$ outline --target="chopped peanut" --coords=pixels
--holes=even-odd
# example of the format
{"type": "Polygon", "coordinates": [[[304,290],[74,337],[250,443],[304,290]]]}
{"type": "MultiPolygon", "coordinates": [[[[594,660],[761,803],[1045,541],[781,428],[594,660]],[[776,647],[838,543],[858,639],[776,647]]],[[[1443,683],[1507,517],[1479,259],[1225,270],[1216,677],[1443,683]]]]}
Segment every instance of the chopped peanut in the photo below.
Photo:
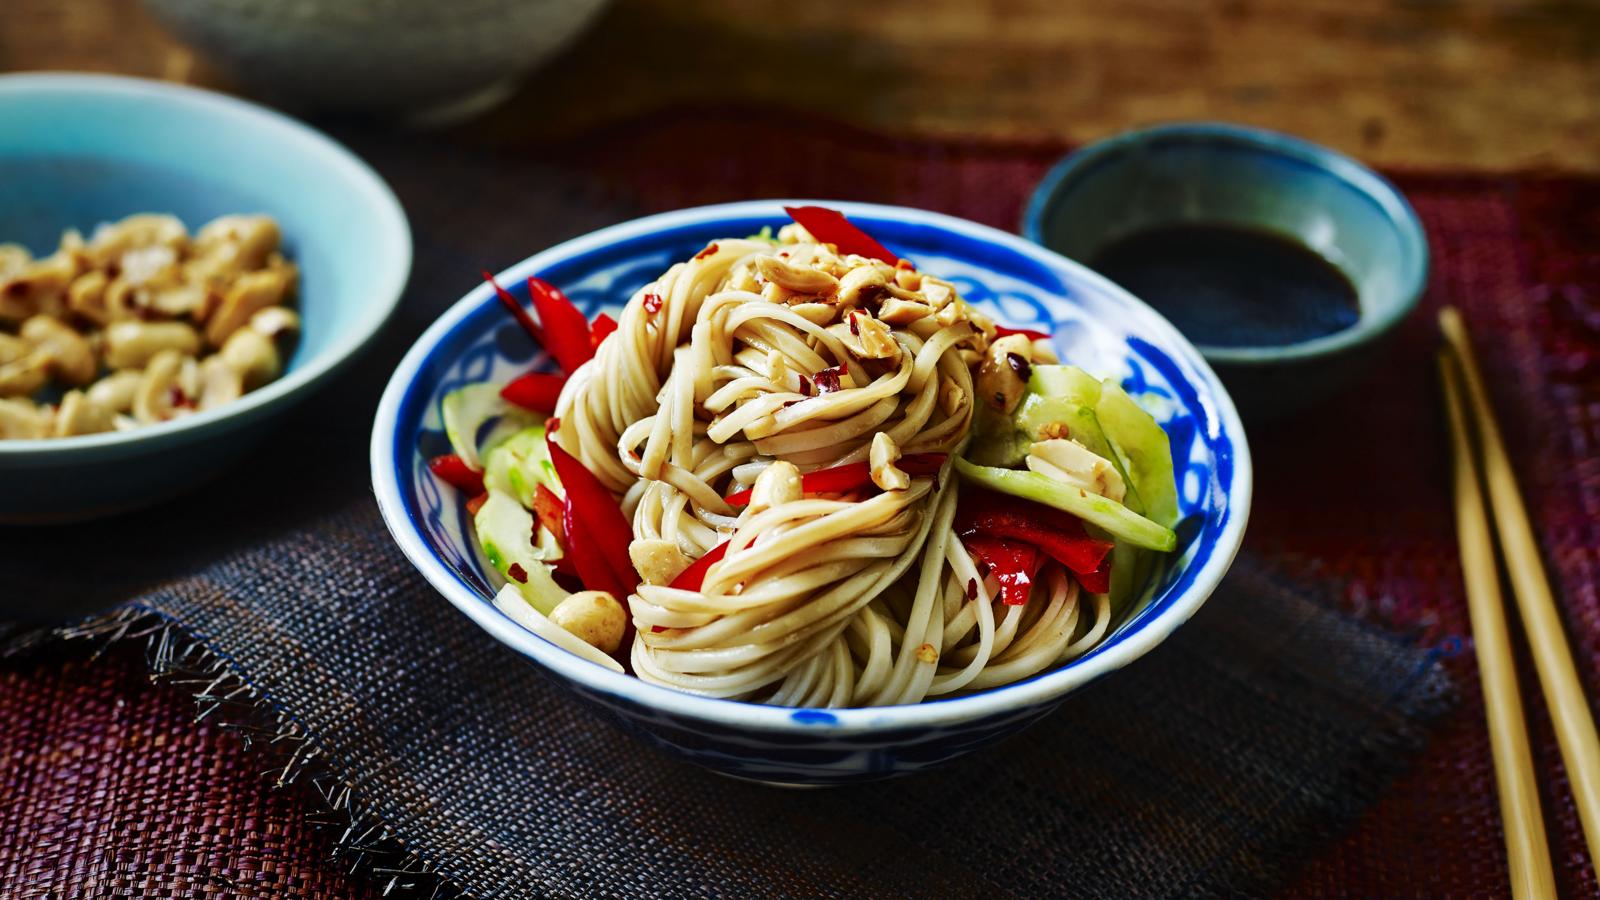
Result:
{"type": "Polygon", "coordinates": [[[1069,439],[1051,439],[1034,442],[1030,447],[1026,462],[1030,470],[1089,492],[1121,503],[1127,490],[1122,476],[1109,461],[1095,454],[1076,441],[1069,439]]]}
{"type": "Polygon", "coordinates": [[[863,265],[848,271],[839,282],[838,297],[840,303],[849,306],[858,306],[877,299],[885,293],[888,279],[872,265],[863,265]]]}
{"type": "Polygon", "coordinates": [[[604,653],[613,653],[619,648],[626,628],[627,614],[616,598],[606,591],[583,591],[568,596],[551,611],[549,620],[604,653]]]}
{"type": "Polygon", "coordinates": [[[839,280],[822,270],[787,262],[774,256],[759,256],[755,262],[757,271],[769,281],[795,294],[817,296],[831,296],[839,286],[839,280]]]}
{"type": "Polygon", "coordinates": [[[752,515],[771,508],[800,499],[802,495],[802,482],[798,469],[790,462],[779,460],[767,466],[757,478],[752,488],[751,501],[746,510],[746,515],[752,515]]]}
{"type": "Polygon", "coordinates": [[[846,312],[845,321],[829,327],[828,331],[838,337],[859,359],[899,359],[901,349],[889,326],[866,311],[858,309],[851,309],[846,312]]]}
{"type": "Polygon", "coordinates": [[[1032,343],[1023,335],[1009,335],[996,340],[991,344],[975,379],[976,390],[984,402],[1000,412],[1010,414],[1016,407],[1026,389],[1026,384],[1031,366],[1032,343]]]}
{"type": "Polygon", "coordinates": [[[125,428],[227,403],[281,373],[284,353],[275,341],[299,333],[300,316],[282,303],[291,296],[299,273],[278,251],[281,238],[276,222],[262,215],[227,216],[207,224],[191,238],[183,223],[171,215],[141,214],[99,226],[87,242],[75,231],[64,232],[55,254],[36,259],[18,244],[0,244],[0,397],[11,397],[0,437],[64,437],[125,428]],[[53,407],[32,396],[52,385],[67,390],[53,407]],[[202,359],[203,334],[216,352],[202,359]]]}
{"type": "Polygon", "coordinates": [[[692,563],[672,540],[640,538],[632,541],[629,547],[630,560],[641,578],[646,584],[659,585],[668,585],[692,563]]]}
{"type": "Polygon", "coordinates": [[[894,464],[902,457],[900,449],[893,439],[885,432],[878,432],[873,438],[869,452],[869,460],[871,479],[880,489],[888,491],[903,491],[910,487],[910,476],[894,464]]]}
{"type": "Polygon", "coordinates": [[[898,326],[908,325],[933,314],[932,308],[924,303],[894,297],[884,302],[878,310],[878,317],[881,321],[898,326]]]}

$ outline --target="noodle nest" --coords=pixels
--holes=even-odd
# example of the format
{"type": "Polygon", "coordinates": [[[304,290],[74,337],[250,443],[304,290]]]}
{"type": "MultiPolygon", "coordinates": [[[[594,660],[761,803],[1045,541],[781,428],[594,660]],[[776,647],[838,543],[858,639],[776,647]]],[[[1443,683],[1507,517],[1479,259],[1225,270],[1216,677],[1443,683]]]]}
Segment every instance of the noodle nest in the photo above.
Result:
{"type": "Polygon", "coordinates": [[[573,375],[558,401],[556,440],[618,494],[634,529],[630,555],[644,582],[626,601],[636,629],[630,652],[633,671],[646,681],[702,695],[794,706],[834,707],[902,704],[1014,682],[1082,654],[1105,634],[1112,618],[1106,596],[1088,594],[1055,562],[1045,565],[1025,605],[1004,605],[952,528],[959,488],[948,464],[938,475],[912,477],[894,464],[902,455],[961,452],[971,433],[975,408],[974,374],[996,334],[993,323],[962,300],[950,282],[869,258],[841,255],[792,224],[777,239],[721,239],[636,293],[592,359],[573,375]],[[873,483],[846,493],[801,493],[801,474],[853,463],[869,464],[873,483]],[[668,586],[692,562],[726,541],[725,556],[708,567],[699,591],[668,586]],[[749,505],[734,507],[723,498],[752,488],[749,505]]]}

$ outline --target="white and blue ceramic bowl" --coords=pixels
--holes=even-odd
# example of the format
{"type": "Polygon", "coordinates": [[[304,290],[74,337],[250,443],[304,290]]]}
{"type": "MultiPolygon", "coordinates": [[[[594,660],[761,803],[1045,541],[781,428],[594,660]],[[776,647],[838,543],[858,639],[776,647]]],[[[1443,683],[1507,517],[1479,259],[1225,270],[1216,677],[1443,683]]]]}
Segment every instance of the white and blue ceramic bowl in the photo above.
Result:
{"type": "MultiPolygon", "coordinates": [[[[423,335],[397,368],[377,412],[371,451],[374,489],[384,517],[404,553],[445,597],[495,638],[535,660],[548,675],[650,742],[718,772],[748,779],[794,785],[827,785],[890,777],[929,768],[1000,740],[1052,711],[1067,693],[1142,656],[1191,616],[1217,585],[1240,545],[1250,504],[1252,475],[1246,441],[1231,400],[1197,352],[1159,315],[1099,275],[1015,236],[956,218],[905,208],[820,201],[845,212],[857,224],[925,271],[951,279],[966,297],[1008,324],[1051,331],[1062,358],[1120,379],[1161,418],[1172,439],[1181,495],[1180,548],[1131,615],[1100,647],[1065,666],[997,690],[910,706],[829,710],[792,709],[705,698],[658,687],[586,662],[521,628],[493,607],[491,580],[475,552],[462,496],[433,479],[424,461],[446,448],[438,409],[442,394],[468,383],[503,379],[545,362],[483,284],[469,292],[423,335]]],[[[617,225],[546,250],[499,274],[499,282],[526,298],[525,277],[536,274],[557,284],[587,313],[616,312],[637,289],[716,238],[747,235],[788,221],[778,200],[687,209],[617,225]]]]}
{"type": "Polygon", "coordinates": [[[226,406],[140,429],[54,440],[0,440],[0,523],[80,520],[157,501],[214,475],[266,435],[277,416],[305,397],[368,342],[396,306],[411,266],[411,240],[405,216],[392,192],[374,172],[344,148],[316,131],[262,107],[201,90],[132,78],[62,74],[0,76],[0,241],[21,242],[37,255],[53,252],[65,228],[89,232],[97,224],[140,212],[174,213],[193,230],[218,215],[243,212],[266,213],[280,222],[286,249],[301,272],[297,303],[305,328],[282,377],[226,406]]]}

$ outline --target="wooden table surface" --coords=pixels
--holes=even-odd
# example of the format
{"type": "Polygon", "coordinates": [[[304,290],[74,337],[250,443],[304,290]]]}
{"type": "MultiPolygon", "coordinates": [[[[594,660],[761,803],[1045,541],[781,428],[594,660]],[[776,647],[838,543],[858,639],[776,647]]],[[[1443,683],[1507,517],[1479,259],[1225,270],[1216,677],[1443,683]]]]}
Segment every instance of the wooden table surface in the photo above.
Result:
{"type": "MultiPolygon", "coordinates": [[[[520,97],[491,117],[488,130],[559,135],[590,124],[678,104],[729,101],[796,104],[892,133],[1087,140],[1140,124],[1180,118],[1218,118],[1279,128],[1343,149],[1377,165],[1488,170],[1542,168],[1600,172],[1600,3],[1583,0],[897,0],[794,3],[787,0],[615,0],[596,28],[570,52],[536,75],[520,97]]],[[[111,71],[226,86],[228,80],[169,36],[132,0],[7,0],[0,22],[0,68],[111,71]]]]}

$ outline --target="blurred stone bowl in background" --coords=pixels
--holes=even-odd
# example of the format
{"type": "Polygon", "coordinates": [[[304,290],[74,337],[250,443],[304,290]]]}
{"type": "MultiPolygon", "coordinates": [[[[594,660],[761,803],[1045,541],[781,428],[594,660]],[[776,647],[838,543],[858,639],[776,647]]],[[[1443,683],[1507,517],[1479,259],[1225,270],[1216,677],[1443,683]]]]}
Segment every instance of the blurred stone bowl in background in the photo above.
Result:
{"type": "Polygon", "coordinates": [[[302,108],[393,116],[424,125],[457,121],[489,109],[513,94],[524,74],[570,44],[605,6],[605,0],[201,0],[144,0],[146,7],[202,56],[224,68],[243,86],[302,108]]]}

